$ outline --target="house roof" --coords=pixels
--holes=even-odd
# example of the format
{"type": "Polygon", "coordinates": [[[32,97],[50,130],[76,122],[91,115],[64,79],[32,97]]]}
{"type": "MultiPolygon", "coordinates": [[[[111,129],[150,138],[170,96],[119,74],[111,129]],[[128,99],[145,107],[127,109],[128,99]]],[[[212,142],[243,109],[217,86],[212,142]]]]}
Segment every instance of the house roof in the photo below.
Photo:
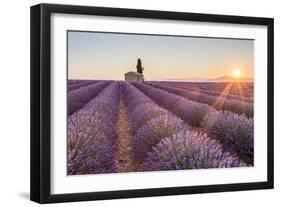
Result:
{"type": "Polygon", "coordinates": [[[126,75],[127,74],[133,74],[137,76],[143,76],[143,74],[137,72],[131,71],[128,72],[124,74],[126,75]]]}

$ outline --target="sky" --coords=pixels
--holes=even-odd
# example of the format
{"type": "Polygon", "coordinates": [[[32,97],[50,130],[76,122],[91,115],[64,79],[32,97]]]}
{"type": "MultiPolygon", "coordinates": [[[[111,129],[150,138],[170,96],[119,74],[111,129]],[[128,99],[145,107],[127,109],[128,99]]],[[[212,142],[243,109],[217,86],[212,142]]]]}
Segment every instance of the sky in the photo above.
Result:
{"type": "Polygon", "coordinates": [[[253,54],[254,40],[229,39],[213,38],[185,37],[172,36],[150,35],[112,33],[90,32],[68,31],[68,79],[81,79],[120,80],[124,80],[124,74],[129,71],[136,71],[137,58],[141,58],[144,69],[143,73],[146,80],[153,80],[194,79],[198,78],[203,79],[212,79],[224,76],[232,76],[233,73],[240,71],[242,77],[253,78],[253,54]]]}

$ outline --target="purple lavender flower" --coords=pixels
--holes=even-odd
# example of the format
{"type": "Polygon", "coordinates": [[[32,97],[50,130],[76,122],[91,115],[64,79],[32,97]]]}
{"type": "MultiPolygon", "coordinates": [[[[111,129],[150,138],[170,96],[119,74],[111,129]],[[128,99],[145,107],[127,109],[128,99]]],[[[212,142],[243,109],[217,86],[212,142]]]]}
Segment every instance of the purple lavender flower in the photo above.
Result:
{"type": "Polygon", "coordinates": [[[97,82],[98,81],[90,80],[77,80],[74,82],[73,83],[70,79],[70,81],[68,81],[68,92],[69,92],[76,89],[92,84],[97,82]]]}
{"type": "Polygon", "coordinates": [[[195,101],[213,106],[217,109],[220,110],[226,110],[234,112],[234,113],[243,114],[247,115],[249,117],[253,117],[253,112],[254,114],[253,107],[253,103],[249,103],[243,102],[239,100],[230,100],[220,97],[209,95],[202,93],[194,93],[194,91],[189,91],[184,89],[171,87],[170,86],[166,86],[162,84],[148,83],[152,86],[160,89],[186,98],[195,101]]]}
{"type": "Polygon", "coordinates": [[[233,156],[228,153],[224,152],[221,146],[218,142],[207,137],[206,134],[200,134],[186,130],[181,130],[169,137],[162,139],[156,146],[152,148],[152,151],[147,153],[147,156],[144,163],[144,170],[151,171],[160,170],[168,170],[191,169],[220,168],[231,167],[238,167],[247,166],[246,164],[239,160],[239,158],[233,156]]]}
{"type": "Polygon", "coordinates": [[[143,160],[147,152],[151,150],[152,146],[156,145],[162,138],[172,135],[176,131],[184,127],[187,127],[182,120],[165,109],[161,108],[154,102],[135,87],[128,83],[124,83],[124,88],[125,100],[128,107],[129,115],[132,123],[133,141],[133,151],[135,159],[139,160],[143,160]]]}
{"type": "Polygon", "coordinates": [[[69,116],[68,121],[68,174],[75,175],[82,174],[107,173],[116,172],[116,168],[114,158],[116,138],[116,134],[115,125],[118,117],[119,95],[119,82],[113,82],[107,87],[96,97],[89,102],[81,109],[69,116]]]}
{"type": "Polygon", "coordinates": [[[170,136],[176,132],[188,126],[184,125],[183,121],[178,118],[172,114],[162,114],[164,115],[160,115],[153,119],[147,122],[143,127],[139,129],[133,138],[133,146],[135,159],[136,158],[140,160],[143,160],[147,152],[149,152],[152,148],[155,145],[163,138],[170,136]]]}
{"type": "Polygon", "coordinates": [[[148,96],[158,104],[164,107],[175,114],[180,117],[185,121],[191,126],[199,127],[201,122],[206,114],[211,111],[215,109],[214,108],[206,104],[204,104],[192,101],[189,100],[180,96],[170,93],[160,89],[155,88],[151,86],[144,84],[137,83],[133,83],[134,85],[148,96]]]}
{"type": "Polygon", "coordinates": [[[72,91],[68,93],[68,115],[70,115],[82,107],[89,101],[92,99],[107,86],[112,82],[109,81],[104,81],[100,82],[94,83],[93,84],[82,87],[72,91]]]}
{"type": "MultiPolygon", "coordinates": [[[[242,87],[246,83],[239,83],[242,90],[242,95],[240,91],[239,90],[239,94],[232,94],[232,90],[226,92],[222,91],[227,87],[226,82],[223,86],[223,89],[219,89],[213,84],[215,83],[202,83],[178,82],[159,82],[153,81],[152,84],[154,83],[158,85],[168,86],[186,90],[194,94],[195,95],[200,96],[200,94],[211,95],[211,96],[220,97],[220,96],[227,99],[232,100],[239,100],[243,102],[246,102],[253,103],[253,99],[252,95],[253,93],[253,89],[249,89],[250,94],[245,92],[249,91],[242,87]],[[204,86],[207,85],[208,87],[204,86]]],[[[250,86],[245,87],[247,88],[253,85],[249,82],[250,86]]]]}
{"type": "Polygon", "coordinates": [[[244,115],[240,115],[233,113],[225,111],[214,111],[206,115],[202,123],[202,127],[204,132],[206,132],[209,136],[213,138],[218,139],[227,147],[234,150],[246,161],[251,164],[253,164],[253,142],[254,126],[254,122],[252,118],[248,118],[244,115]]]}
{"type": "Polygon", "coordinates": [[[140,128],[145,124],[152,119],[162,115],[167,114],[167,110],[164,109],[157,106],[153,103],[145,103],[147,104],[143,104],[135,108],[135,110],[131,113],[134,113],[134,117],[131,122],[133,135],[134,134],[135,134],[139,128],[140,128]]]}

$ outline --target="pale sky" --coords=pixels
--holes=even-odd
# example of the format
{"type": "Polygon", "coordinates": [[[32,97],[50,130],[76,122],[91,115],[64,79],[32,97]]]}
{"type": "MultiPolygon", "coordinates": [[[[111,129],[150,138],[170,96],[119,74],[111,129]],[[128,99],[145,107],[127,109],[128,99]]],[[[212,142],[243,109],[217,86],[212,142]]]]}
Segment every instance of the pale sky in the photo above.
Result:
{"type": "Polygon", "coordinates": [[[68,31],[68,71],[69,79],[100,79],[123,80],[125,72],[132,71],[136,71],[137,58],[141,58],[144,69],[143,72],[146,80],[161,80],[178,79],[201,78],[209,79],[224,76],[231,76],[233,72],[239,70],[242,77],[253,78],[253,54],[254,40],[248,40],[209,38],[185,37],[151,35],[143,35],[112,33],[84,32],[78,32],[68,31]]]}

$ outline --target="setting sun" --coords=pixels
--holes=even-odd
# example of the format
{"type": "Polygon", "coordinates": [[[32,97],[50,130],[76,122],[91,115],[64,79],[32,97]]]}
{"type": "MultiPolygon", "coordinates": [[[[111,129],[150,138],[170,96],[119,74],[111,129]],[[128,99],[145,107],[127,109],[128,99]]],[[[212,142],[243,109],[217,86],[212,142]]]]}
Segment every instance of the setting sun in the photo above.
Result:
{"type": "Polygon", "coordinates": [[[241,73],[240,70],[235,70],[232,75],[233,75],[233,77],[237,78],[241,77],[241,73]]]}

